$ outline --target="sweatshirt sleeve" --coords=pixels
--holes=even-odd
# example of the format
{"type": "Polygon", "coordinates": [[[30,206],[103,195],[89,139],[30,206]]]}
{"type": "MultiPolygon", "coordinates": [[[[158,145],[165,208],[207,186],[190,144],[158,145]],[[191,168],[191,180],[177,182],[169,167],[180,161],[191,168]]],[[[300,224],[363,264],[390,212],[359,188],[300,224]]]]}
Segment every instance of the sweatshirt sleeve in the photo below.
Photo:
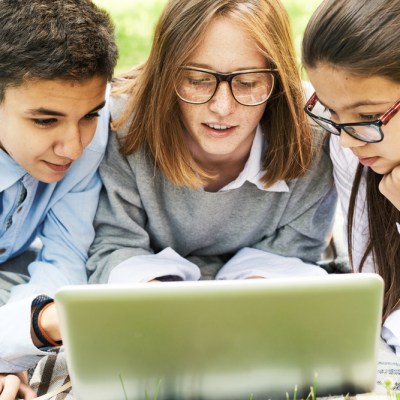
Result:
{"type": "Polygon", "coordinates": [[[141,204],[141,200],[135,182],[134,172],[125,158],[120,154],[117,134],[111,131],[106,153],[99,170],[103,185],[100,195],[98,207],[94,221],[96,236],[89,250],[89,255],[87,266],[90,282],[97,283],[106,283],[113,268],[129,258],[140,255],[149,255],[153,254],[149,241],[149,237],[144,227],[146,216],[141,204]],[[135,242],[135,246],[133,248],[131,242],[135,242]]]}
{"type": "Polygon", "coordinates": [[[250,247],[288,258],[288,262],[292,262],[291,257],[297,258],[307,264],[315,264],[321,260],[321,256],[330,241],[337,204],[337,194],[333,183],[332,166],[328,152],[324,148],[316,158],[306,175],[293,181],[289,181],[290,194],[279,224],[274,235],[262,239],[250,247]]]}

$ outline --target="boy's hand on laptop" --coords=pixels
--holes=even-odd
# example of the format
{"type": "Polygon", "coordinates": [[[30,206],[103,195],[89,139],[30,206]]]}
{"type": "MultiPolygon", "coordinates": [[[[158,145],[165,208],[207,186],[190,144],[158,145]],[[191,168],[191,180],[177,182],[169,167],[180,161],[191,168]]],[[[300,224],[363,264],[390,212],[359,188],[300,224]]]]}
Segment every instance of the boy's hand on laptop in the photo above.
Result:
{"type": "Polygon", "coordinates": [[[20,372],[16,374],[0,374],[0,400],[14,400],[18,395],[20,399],[28,400],[34,399],[37,397],[36,394],[30,386],[29,387],[26,370],[25,372],[20,372]]]}

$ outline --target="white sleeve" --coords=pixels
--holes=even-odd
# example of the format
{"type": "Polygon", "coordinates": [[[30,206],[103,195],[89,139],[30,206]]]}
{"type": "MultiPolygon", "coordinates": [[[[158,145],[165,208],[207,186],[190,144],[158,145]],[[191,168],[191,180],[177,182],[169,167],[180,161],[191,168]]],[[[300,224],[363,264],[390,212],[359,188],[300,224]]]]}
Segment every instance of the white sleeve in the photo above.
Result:
{"type": "Polygon", "coordinates": [[[41,356],[47,355],[48,353],[40,350],[33,344],[30,332],[31,322],[31,305],[33,300],[36,296],[32,297],[27,297],[21,300],[10,302],[5,305],[0,307],[0,373],[10,373],[27,370],[37,364],[41,356]]]}
{"type": "Polygon", "coordinates": [[[234,280],[235,279],[244,279],[255,276],[260,276],[266,278],[277,278],[299,276],[325,275],[327,271],[316,265],[305,263],[301,259],[293,257],[286,257],[270,253],[257,249],[247,247],[242,249],[223,266],[217,274],[216,279],[234,280]]]}
{"type": "Polygon", "coordinates": [[[386,341],[388,345],[394,347],[396,355],[400,357],[400,310],[397,310],[392,313],[389,316],[385,321],[383,325],[381,334],[382,338],[386,341]]]}
{"type": "Polygon", "coordinates": [[[111,271],[108,283],[134,283],[147,282],[158,277],[169,275],[179,276],[184,280],[199,280],[201,275],[200,269],[194,264],[182,257],[171,248],[167,248],[156,254],[135,256],[129,258],[118,265],[111,271]]]}

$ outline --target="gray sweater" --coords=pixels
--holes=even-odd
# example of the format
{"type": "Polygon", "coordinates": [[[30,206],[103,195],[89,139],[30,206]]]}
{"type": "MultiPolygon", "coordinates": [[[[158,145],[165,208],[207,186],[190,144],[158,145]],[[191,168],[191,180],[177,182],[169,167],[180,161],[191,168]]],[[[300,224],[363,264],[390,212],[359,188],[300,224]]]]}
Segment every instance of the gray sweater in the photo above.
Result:
{"type": "Polygon", "coordinates": [[[91,283],[107,282],[111,270],[120,263],[132,257],[157,253],[168,247],[200,268],[202,279],[212,279],[223,265],[242,248],[248,247],[287,257],[297,257],[308,263],[316,263],[326,247],[335,209],[336,195],[333,185],[331,164],[328,155],[322,152],[306,176],[287,182],[289,192],[277,192],[261,190],[254,184],[247,182],[239,188],[224,192],[209,192],[174,186],[158,171],[145,151],[139,151],[127,157],[121,155],[118,150],[117,133],[111,132],[106,155],[100,167],[100,173],[104,184],[95,221],[96,236],[89,253],[88,269],[91,283]]]}

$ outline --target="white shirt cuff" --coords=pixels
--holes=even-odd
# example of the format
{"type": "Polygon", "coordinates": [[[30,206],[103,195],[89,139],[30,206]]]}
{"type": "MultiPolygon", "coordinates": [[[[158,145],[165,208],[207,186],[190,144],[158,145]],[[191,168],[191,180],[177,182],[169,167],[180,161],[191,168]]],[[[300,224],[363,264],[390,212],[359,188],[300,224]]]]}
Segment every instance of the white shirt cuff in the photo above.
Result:
{"type": "Polygon", "coordinates": [[[124,261],[115,267],[111,272],[109,278],[109,283],[136,283],[147,282],[159,277],[169,275],[174,275],[178,276],[184,280],[199,280],[201,275],[200,269],[194,264],[182,257],[171,248],[167,248],[157,254],[134,256],[124,261]]]}
{"type": "Polygon", "coordinates": [[[395,310],[397,311],[392,312],[389,316],[385,321],[383,325],[381,335],[383,339],[387,342],[387,344],[393,347],[397,356],[400,356],[400,310],[395,310]]]}
{"type": "Polygon", "coordinates": [[[326,271],[320,267],[312,264],[305,263],[298,258],[292,257],[285,257],[252,248],[243,248],[223,266],[216,276],[216,279],[224,279],[228,280],[249,278],[255,276],[260,276],[266,278],[278,278],[298,276],[306,276],[325,275],[326,271]]]}
{"type": "Polygon", "coordinates": [[[31,305],[33,300],[36,296],[32,297],[28,297],[22,300],[12,302],[0,307],[0,373],[11,373],[26,370],[34,365],[39,361],[40,357],[49,353],[40,350],[33,344],[30,331],[31,325],[31,305]]]}

